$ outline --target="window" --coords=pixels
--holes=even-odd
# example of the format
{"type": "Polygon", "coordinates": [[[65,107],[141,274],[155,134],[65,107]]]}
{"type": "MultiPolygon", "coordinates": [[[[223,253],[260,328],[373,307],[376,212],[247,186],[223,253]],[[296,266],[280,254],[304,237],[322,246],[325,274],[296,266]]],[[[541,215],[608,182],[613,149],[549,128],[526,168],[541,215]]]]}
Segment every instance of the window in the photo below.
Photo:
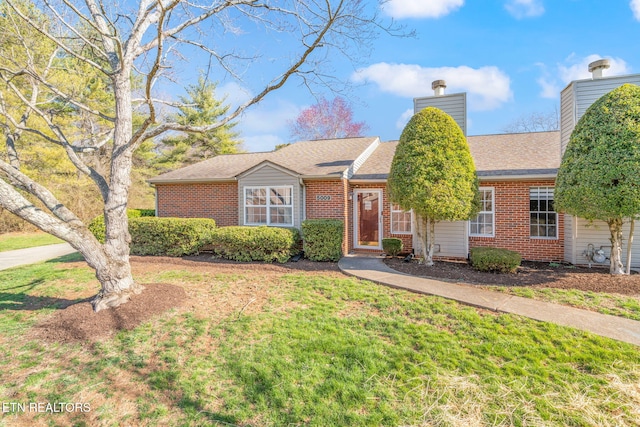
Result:
{"type": "Polygon", "coordinates": [[[494,188],[481,188],[479,189],[480,195],[480,210],[477,217],[474,219],[470,220],[470,227],[469,232],[471,236],[486,237],[494,237],[494,188]]]}
{"type": "Polygon", "coordinates": [[[245,187],[244,197],[245,217],[245,225],[293,225],[293,189],[290,187],[245,187]]]}
{"type": "Polygon", "coordinates": [[[412,211],[403,211],[398,204],[392,204],[391,211],[391,234],[411,234],[412,230],[412,211]]]}
{"type": "Polygon", "coordinates": [[[530,236],[533,238],[557,238],[557,214],[554,210],[554,187],[530,187],[530,236]]]}

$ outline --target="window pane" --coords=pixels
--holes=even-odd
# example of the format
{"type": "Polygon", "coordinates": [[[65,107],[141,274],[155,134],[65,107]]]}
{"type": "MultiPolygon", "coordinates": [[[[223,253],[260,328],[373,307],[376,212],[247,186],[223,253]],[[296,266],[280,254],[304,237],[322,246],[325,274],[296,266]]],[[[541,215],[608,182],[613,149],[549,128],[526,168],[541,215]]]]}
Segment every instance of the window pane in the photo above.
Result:
{"type": "Polygon", "coordinates": [[[494,231],[493,226],[494,217],[493,196],[493,189],[480,189],[481,202],[481,210],[477,216],[477,217],[471,220],[469,232],[471,235],[492,236],[494,231]]]}
{"type": "Polygon", "coordinates": [[[266,207],[246,207],[246,222],[252,224],[267,224],[266,211],[266,207]]]}
{"type": "Polygon", "coordinates": [[[270,224],[283,224],[292,225],[292,208],[288,207],[271,207],[270,210],[270,224]]]}
{"type": "Polygon", "coordinates": [[[533,237],[538,237],[538,226],[533,224],[530,227],[530,235],[533,237]]]}
{"type": "Polygon", "coordinates": [[[259,205],[266,206],[266,190],[263,188],[247,188],[245,191],[245,205],[259,205]]]}
{"type": "Polygon", "coordinates": [[[554,189],[551,187],[532,187],[530,190],[530,237],[546,237],[553,238],[557,237],[557,215],[554,211],[554,189]]]}
{"type": "Polygon", "coordinates": [[[292,205],[291,188],[270,188],[270,201],[272,205],[292,205]]]}

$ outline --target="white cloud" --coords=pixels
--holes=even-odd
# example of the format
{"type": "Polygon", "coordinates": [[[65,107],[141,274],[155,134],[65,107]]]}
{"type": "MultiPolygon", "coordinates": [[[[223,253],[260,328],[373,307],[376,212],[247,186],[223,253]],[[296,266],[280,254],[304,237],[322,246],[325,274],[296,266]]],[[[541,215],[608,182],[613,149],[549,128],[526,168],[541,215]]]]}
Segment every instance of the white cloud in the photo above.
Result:
{"type": "Polygon", "coordinates": [[[543,5],[541,0],[509,0],[505,5],[505,9],[513,16],[517,19],[530,18],[540,16],[546,11],[543,5]]]}
{"type": "Polygon", "coordinates": [[[378,63],[356,71],[351,77],[357,83],[374,82],[384,92],[405,97],[412,97],[425,96],[430,94],[432,81],[440,79],[447,80],[447,93],[462,92],[468,92],[470,110],[494,110],[512,99],[512,92],[510,88],[510,78],[496,66],[487,66],[476,69],[466,66],[452,67],[426,68],[418,65],[378,63]]]}
{"type": "Polygon", "coordinates": [[[288,135],[288,123],[296,118],[303,107],[300,107],[290,102],[279,100],[269,102],[265,102],[251,107],[243,114],[238,122],[238,130],[240,131],[243,142],[243,148],[250,152],[261,151],[270,151],[278,144],[286,143],[282,135],[288,135]]]}
{"type": "Polygon", "coordinates": [[[411,118],[413,116],[414,112],[413,108],[411,108],[402,113],[402,115],[397,119],[396,124],[396,128],[401,130],[404,129],[404,128],[411,118]]]}
{"type": "Polygon", "coordinates": [[[388,15],[396,19],[409,18],[438,18],[450,14],[463,6],[465,0],[390,0],[382,5],[383,11],[388,15]]]}
{"type": "Polygon", "coordinates": [[[242,128],[248,133],[278,133],[287,127],[288,121],[295,120],[302,108],[290,102],[280,100],[269,102],[261,103],[256,106],[249,107],[240,120],[242,128]]]}
{"type": "Polygon", "coordinates": [[[225,103],[231,106],[231,108],[235,108],[252,98],[252,94],[249,89],[245,88],[234,82],[230,82],[216,88],[216,96],[222,97],[226,97],[225,103]]]}
{"type": "Polygon", "coordinates": [[[630,3],[630,7],[636,20],[640,21],[640,0],[631,0],[630,3]]]}
{"type": "MultiPolygon", "coordinates": [[[[588,70],[588,64],[595,61],[603,58],[603,56],[595,54],[590,55],[581,59],[577,59],[572,53],[565,61],[568,65],[558,64],[559,76],[563,83],[566,84],[574,80],[587,79],[591,78],[591,74],[588,70]]],[[[626,62],[619,58],[607,58],[610,62],[610,68],[604,71],[604,76],[610,76],[628,74],[630,73],[630,69],[626,62]]]]}
{"type": "Polygon", "coordinates": [[[544,98],[554,99],[558,97],[560,92],[561,88],[555,81],[547,79],[549,77],[541,77],[536,80],[542,89],[540,96],[544,98]]]}
{"type": "MultiPolygon", "coordinates": [[[[542,76],[536,80],[541,88],[540,96],[544,98],[558,98],[562,87],[575,80],[589,79],[593,76],[588,70],[588,64],[604,57],[600,55],[592,54],[582,58],[578,58],[574,53],[565,59],[564,63],[556,64],[551,72],[544,64],[537,64],[542,70],[542,76]]],[[[620,58],[608,58],[610,62],[610,68],[604,71],[604,76],[611,76],[628,74],[632,71],[624,60],[620,58]]]]}

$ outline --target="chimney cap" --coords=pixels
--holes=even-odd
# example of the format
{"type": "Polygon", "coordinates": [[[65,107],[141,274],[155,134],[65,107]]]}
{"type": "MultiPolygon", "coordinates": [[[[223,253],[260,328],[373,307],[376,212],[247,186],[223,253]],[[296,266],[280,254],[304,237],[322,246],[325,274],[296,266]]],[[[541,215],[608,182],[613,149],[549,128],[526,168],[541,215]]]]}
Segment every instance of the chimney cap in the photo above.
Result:
{"type": "Polygon", "coordinates": [[[434,90],[438,88],[447,88],[445,80],[436,80],[432,82],[432,89],[434,90]]]}
{"type": "Polygon", "coordinates": [[[592,62],[588,65],[588,72],[592,72],[599,69],[606,69],[610,68],[610,61],[607,59],[602,59],[592,62]]]}

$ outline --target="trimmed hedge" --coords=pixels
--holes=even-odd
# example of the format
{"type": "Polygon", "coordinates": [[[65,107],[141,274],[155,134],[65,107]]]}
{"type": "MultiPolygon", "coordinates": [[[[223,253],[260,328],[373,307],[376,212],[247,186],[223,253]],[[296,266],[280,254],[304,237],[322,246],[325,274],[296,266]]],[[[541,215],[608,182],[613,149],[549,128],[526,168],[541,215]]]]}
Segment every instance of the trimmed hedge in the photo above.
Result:
{"type": "Polygon", "coordinates": [[[174,218],[139,217],[129,219],[129,230],[132,240],[130,247],[130,254],[135,255],[180,256],[196,254],[204,244],[210,241],[216,229],[214,220],[203,218],[174,218]]]}
{"type": "Polygon", "coordinates": [[[306,258],[315,261],[338,261],[342,256],[342,249],[344,225],[343,221],[339,220],[325,219],[311,219],[302,222],[303,246],[306,258]]]}
{"type": "Polygon", "coordinates": [[[398,255],[403,249],[403,244],[401,239],[397,238],[383,238],[382,243],[383,251],[388,255],[394,257],[398,255]]]}
{"type": "Polygon", "coordinates": [[[300,237],[298,230],[294,228],[287,228],[262,226],[258,227],[244,226],[229,226],[216,229],[208,243],[212,246],[214,254],[227,259],[246,262],[251,261],[259,261],[284,263],[293,255],[298,252],[298,248],[300,237]]]}
{"type": "MultiPolygon", "coordinates": [[[[104,243],[105,239],[105,233],[106,233],[104,217],[102,214],[96,217],[89,223],[88,228],[92,233],[97,238],[99,242],[104,243]]],[[[129,219],[143,217],[155,217],[155,210],[151,209],[127,209],[127,216],[129,219]]]]}
{"type": "Polygon", "coordinates": [[[505,249],[486,247],[471,248],[471,264],[476,270],[503,273],[512,273],[516,271],[521,262],[521,256],[519,253],[505,249]]]}

